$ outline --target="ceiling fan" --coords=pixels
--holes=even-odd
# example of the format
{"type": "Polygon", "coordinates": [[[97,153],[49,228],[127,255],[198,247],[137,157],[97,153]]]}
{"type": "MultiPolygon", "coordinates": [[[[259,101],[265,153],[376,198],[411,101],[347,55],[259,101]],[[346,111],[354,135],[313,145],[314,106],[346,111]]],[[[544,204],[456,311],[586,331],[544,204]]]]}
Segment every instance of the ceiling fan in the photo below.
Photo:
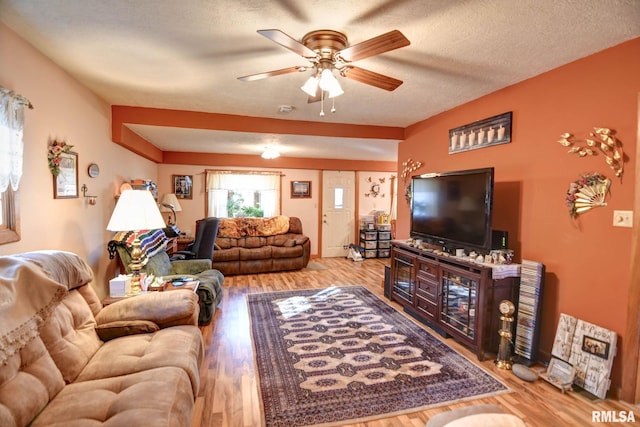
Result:
{"type": "Polygon", "coordinates": [[[332,30],[319,30],[310,32],[299,42],[278,29],[257,30],[261,35],[301,56],[309,61],[309,65],[297,66],[239,77],[240,81],[251,81],[296,72],[304,72],[310,69],[314,72],[302,88],[309,96],[309,103],[341,95],[343,91],[333,73],[334,69],[343,77],[389,91],[393,91],[404,82],[391,77],[351,65],[350,63],[409,45],[410,41],[397,29],[349,47],[347,36],[340,32],[332,30]]]}

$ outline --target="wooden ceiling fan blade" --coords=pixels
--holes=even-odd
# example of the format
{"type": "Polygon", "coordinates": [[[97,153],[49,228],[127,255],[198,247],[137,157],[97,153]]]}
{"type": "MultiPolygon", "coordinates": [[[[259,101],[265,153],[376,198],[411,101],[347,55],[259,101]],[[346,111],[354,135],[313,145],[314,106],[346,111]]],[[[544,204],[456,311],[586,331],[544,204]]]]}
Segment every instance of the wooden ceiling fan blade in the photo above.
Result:
{"type": "Polygon", "coordinates": [[[284,74],[292,73],[297,71],[302,72],[306,71],[310,67],[302,66],[295,66],[292,67],[255,74],[239,77],[236,79],[243,81],[253,81],[284,74]]]}
{"type": "Polygon", "coordinates": [[[351,62],[356,61],[380,54],[389,51],[410,45],[410,41],[398,30],[394,30],[389,32],[341,50],[337,55],[346,62],[351,62]]]}
{"type": "Polygon", "coordinates": [[[265,30],[257,30],[258,33],[276,43],[307,59],[312,59],[317,57],[316,51],[315,52],[291,37],[279,30],[275,29],[269,29],[265,30]]]}
{"type": "Polygon", "coordinates": [[[346,66],[340,70],[341,74],[345,77],[359,82],[380,88],[389,91],[393,91],[403,83],[403,81],[384,75],[361,68],[352,66],[346,66]]]}
{"type": "MultiPolygon", "coordinates": [[[[315,96],[308,96],[308,103],[313,103],[320,102],[321,100],[320,90],[319,90],[317,95],[315,96]]],[[[326,92],[325,94],[325,100],[326,98],[326,92]]]]}

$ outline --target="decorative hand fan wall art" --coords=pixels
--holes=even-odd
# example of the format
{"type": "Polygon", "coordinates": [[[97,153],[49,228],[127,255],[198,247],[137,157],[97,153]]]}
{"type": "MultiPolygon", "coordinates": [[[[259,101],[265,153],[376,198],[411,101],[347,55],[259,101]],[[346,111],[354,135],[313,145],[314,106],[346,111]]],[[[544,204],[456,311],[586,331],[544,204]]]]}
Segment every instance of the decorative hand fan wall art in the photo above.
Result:
{"type": "MultiPolygon", "coordinates": [[[[328,98],[332,99],[344,93],[334,74],[334,69],[340,76],[389,91],[393,91],[402,84],[400,80],[352,65],[353,62],[410,45],[410,41],[397,29],[349,47],[348,39],[345,34],[332,30],[318,30],[307,33],[299,42],[278,29],[257,30],[261,35],[301,56],[308,61],[309,65],[295,66],[261,73],[238,77],[242,81],[252,81],[290,73],[312,71],[312,75],[301,88],[309,97],[308,102],[322,101],[320,116],[324,116],[324,99],[328,98]]],[[[333,106],[331,112],[336,112],[333,106]]]]}
{"type": "Polygon", "coordinates": [[[606,196],[609,191],[611,183],[609,179],[598,173],[583,174],[579,179],[571,183],[567,192],[566,200],[569,208],[570,217],[574,217],[595,207],[600,207],[607,206],[605,200],[606,196]]]}

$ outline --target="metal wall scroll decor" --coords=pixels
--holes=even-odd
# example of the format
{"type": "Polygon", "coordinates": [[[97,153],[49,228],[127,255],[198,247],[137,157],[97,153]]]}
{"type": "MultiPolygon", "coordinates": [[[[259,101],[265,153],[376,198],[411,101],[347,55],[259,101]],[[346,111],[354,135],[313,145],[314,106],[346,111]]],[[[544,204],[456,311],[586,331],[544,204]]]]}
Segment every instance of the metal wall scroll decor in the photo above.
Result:
{"type": "Polygon", "coordinates": [[[618,178],[622,179],[624,158],[624,155],[621,142],[615,136],[615,131],[608,128],[603,128],[593,127],[594,131],[589,133],[589,137],[582,139],[576,139],[572,133],[563,133],[558,141],[563,147],[570,147],[568,153],[580,156],[578,157],[595,156],[599,150],[605,157],[605,161],[615,173],[618,178]]]}
{"type": "Polygon", "coordinates": [[[409,158],[404,162],[402,163],[403,169],[401,173],[401,177],[402,177],[404,182],[407,183],[407,179],[411,178],[411,173],[422,167],[422,162],[420,161],[414,161],[413,159],[409,158]]]}
{"type": "Polygon", "coordinates": [[[512,112],[508,112],[495,116],[449,130],[449,154],[452,154],[511,142],[512,116],[512,112]]]}
{"type": "Polygon", "coordinates": [[[415,161],[409,157],[407,160],[402,163],[403,169],[401,173],[401,176],[405,185],[405,199],[408,205],[411,201],[411,184],[407,185],[407,180],[411,178],[411,174],[417,170],[423,165],[421,161],[415,161]]]}

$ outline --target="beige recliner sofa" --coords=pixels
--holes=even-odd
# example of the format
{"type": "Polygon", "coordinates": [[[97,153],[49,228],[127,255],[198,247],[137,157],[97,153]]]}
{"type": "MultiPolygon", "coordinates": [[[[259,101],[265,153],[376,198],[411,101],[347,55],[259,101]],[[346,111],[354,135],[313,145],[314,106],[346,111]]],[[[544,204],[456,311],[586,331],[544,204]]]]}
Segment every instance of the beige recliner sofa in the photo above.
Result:
{"type": "Polygon", "coordinates": [[[0,257],[0,426],[156,426],[188,426],[191,422],[195,398],[199,388],[199,368],[204,355],[202,334],[197,327],[198,313],[197,295],[188,290],[151,293],[134,297],[103,307],[91,286],[92,272],[88,265],[75,254],[59,251],[38,251],[0,257]]]}

